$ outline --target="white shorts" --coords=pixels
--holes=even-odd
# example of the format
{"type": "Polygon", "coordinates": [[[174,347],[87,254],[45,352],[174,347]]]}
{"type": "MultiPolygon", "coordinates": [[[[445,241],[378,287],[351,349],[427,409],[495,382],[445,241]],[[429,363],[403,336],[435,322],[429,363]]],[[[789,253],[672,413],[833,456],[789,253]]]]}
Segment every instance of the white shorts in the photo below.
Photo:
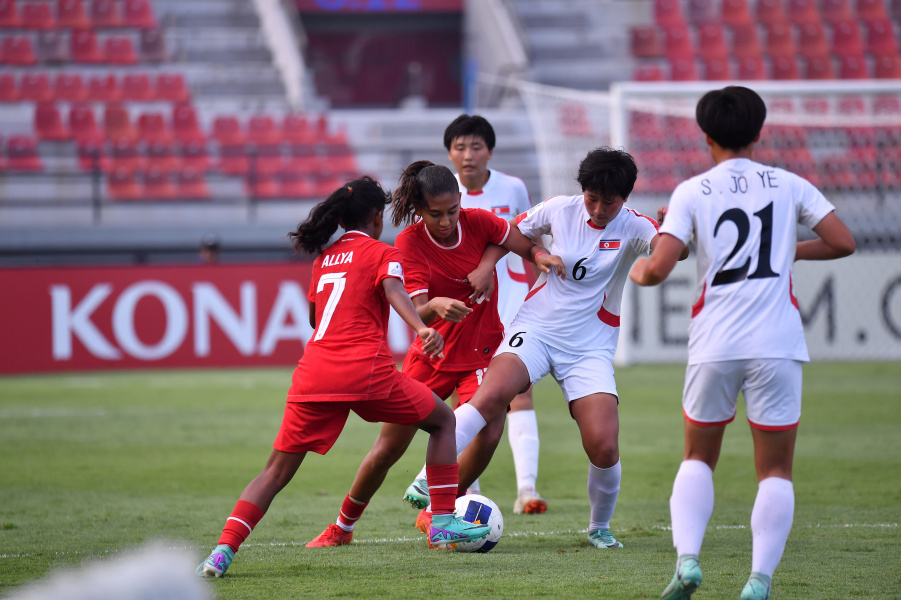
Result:
{"type": "Polygon", "coordinates": [[[776,431],[792,429],[798,425],[801,412],[802,363],[791,359],[749,359],[692,364],[687,367],[683,397],[683,411],[687,420],[699,426],[721,425],[731,422],[735,417],[738,392],[742,392],[745,398],[747,417],[751,426],[759,430],[776,431]]]}
{"type": "Polygon", "coordinates": [[[554,347],[546,343],[538,333],[528,330],[528,325],[518,324],[506,331],[506,337],[496,351],[495,356],[506,353],[514,354],[520,358],[527,368],[531,384],[535,384],[546,374],[551,373],[562,389],[565,399],[569,402],[595,393],[608,393],[618,397],[612,363],[615,349],[594,349],[591,354],[574,354],[554,347]]]}

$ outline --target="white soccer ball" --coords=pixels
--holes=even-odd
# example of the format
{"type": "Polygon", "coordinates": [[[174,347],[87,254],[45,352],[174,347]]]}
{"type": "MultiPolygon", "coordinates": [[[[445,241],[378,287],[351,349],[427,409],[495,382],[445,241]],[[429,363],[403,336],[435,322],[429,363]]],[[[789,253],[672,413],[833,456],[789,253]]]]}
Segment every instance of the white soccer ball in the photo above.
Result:
{"type": "Polygon", "coordinates": [[[503,517],[497,505],[491,500],[484,496],[477,494],[467,494],[458,498],[455,503],[455,515],[468,522],[490,525],[491,530],[486,537],[472,541],[451,544],[454,549],[461,552],[475,552],[484,553],[489,551],[496,546],[503,532],[503,517]]]}

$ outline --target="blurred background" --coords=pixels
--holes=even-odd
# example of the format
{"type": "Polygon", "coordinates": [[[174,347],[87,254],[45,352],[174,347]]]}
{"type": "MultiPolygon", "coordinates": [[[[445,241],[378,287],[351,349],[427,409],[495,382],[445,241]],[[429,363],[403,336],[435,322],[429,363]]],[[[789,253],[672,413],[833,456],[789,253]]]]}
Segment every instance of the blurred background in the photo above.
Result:
{"type": "MultiPolygon", "coordinates": [[[[497,145],[490,166],[524,180],[534,204],[554,194],[578,192],[574,172],[587,150],[605,143],[623,147],[635,156],[641,173],[630,205],[652,215],[679,181],[713,166],[692,115],[702,92],[739,80],[766,98],[770,114],[755,159],[800,173],[821,188],[859,239],[854,260],[798,268],[799,298],[813,354],[829,360],[901,360],[901,0],[0,0],[0,302],[5,340],[22,340],[36,358],[24,358],[21,345],[5,343],[2,372],[128,366],[241,364],[251,357],[293,363],[308,333],[302,321],[306,292],[285,282],[308,283],[308,257],[296,257],[286,236],[317,202],[355,175],[369,174],[393,189],[403,166],[422,157],[451,166],[441,140],[445,125],[462,112],[483,114],[497,130],[497,145]],[[265,282],[253,278],[272,268],[289,269],[265,282]],[[224,343],[232,362],[214,359],[224,343]]],[[[627,293],[620,360],[681,361],[695,278],[690,262],[662,289],[627,293]]],[[[395,326],[395,346],[405,350],[406,331],[395,326]]]]}

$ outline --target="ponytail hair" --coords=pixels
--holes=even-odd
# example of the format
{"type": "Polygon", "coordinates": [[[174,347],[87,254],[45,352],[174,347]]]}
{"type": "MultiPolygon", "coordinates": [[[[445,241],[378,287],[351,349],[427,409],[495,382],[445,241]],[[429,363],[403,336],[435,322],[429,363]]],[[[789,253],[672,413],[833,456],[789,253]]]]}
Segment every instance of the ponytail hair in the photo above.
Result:
{"type": "Polygon", "coordinates": [[[403,223],[411,224],[414,220],[417,211],[427,209],[428,205],[427,199],[436,197],[449,193],[459,193],[460,189],[457,181],[452,172],[447,167],[435,164],[427,160],[421,160],[410,164],[401,175],[399,188],[394,192],[392,203],[392,221],[395,226],[399,226],[403,223]]]}
{"type": "Polygon", "coordinates": [[[382,211],[391,200],[389,195],[378,182],[367,175],[346,184],[332,193],[328,198],[314,207],[306,220],[299,224],[296,230],[288,234],[297,252],[303,251],[315,255],[320,254],[339,225],[348,230],[366,226],[372,221],[374,214],[382,211]]]}

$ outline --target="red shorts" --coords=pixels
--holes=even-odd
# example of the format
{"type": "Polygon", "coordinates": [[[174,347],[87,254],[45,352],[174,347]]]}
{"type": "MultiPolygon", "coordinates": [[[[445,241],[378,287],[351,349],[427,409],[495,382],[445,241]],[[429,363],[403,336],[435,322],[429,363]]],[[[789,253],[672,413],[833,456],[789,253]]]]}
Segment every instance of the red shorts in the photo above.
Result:
{"type": "Polygon", "coordinates": [[[335,443],[343,429],[350,411],[354,412],[367,422],[384,422],[405,425],[414,425],[426,418],[435,408],[434,395],[426,386],[403,373],[398,372],[395,381],[388,398],[380,400],[344,401],[287,402],[280,430],[273,444],[276,450],[292,453],[311,452],[325,455],[335,443]]]}
{"type": "Polygon", "coordinates": [[[486,369],[478,369],[470,371],[439,371],[434,368],[429,361],[418,354],[408,353],[402,367],[402,371],[417,381],[422,382],[440,398],[445,399],[449,398],[454,390],[457,390],[461,405],[468,402],[474,395],[480,384],[486,369]]]}

